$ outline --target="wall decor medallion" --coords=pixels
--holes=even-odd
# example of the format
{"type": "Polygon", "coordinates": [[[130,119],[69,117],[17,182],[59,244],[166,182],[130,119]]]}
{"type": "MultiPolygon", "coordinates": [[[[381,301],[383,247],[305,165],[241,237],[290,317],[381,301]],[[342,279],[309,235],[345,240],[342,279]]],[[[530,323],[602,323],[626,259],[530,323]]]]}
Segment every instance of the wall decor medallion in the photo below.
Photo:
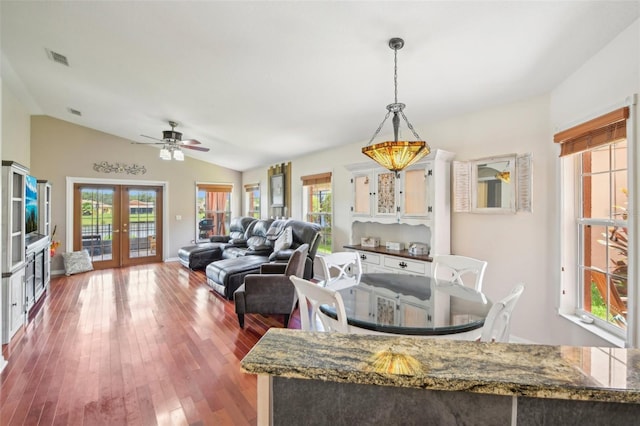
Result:
{"type": "Polygon", "coordinates": [[[93,168],[94,171],[105,173],[124,173],[134,175],[139,175],[147,173],[145,166],[134,164],[129,165],[125,163],[121,163],[117,162],[112,164],[106,161],[99,163],[94,163],[93,168]]]}

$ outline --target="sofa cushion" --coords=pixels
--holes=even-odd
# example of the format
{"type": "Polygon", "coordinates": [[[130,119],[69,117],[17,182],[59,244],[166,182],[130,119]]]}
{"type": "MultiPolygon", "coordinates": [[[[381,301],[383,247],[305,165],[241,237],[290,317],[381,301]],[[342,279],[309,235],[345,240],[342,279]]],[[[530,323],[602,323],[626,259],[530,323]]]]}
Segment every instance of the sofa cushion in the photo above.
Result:
{"type": "Polygon", "coordinates": [[[309,245],[308,244],[304,244],[300,246],[293,252],[285,270],[284,275],[289,276],[295,276],[302,277],[305,267],[305,261],[307,257],[309,245]]]}
{"type": "Polygon", "coordinates": [[[64,263],[65,273],[67,276],[83,272],[92,271],[93,269],[91,258],[87,250],[82,250],[80,251],[63,253],[62,255],[64,263]]]}
{"type": "Polygon", "coordinates": [[[179,249],[178,253],[178,257],[181,264],[186,267],[194,270],[199,269],[204,269],[210,262],[221,259],[223,250],[227,243],[201,243],[196,245],[186,246],[179,249]]]}
{"type": "Polygon", "coordinates": [[[291,227],[286,227],[282,232],[279,237],[275,240],[273,249],[275,253],[281,250],[290,248],[292,244],[293,240],[292,230],[291,227]]]}
{"type": "Polygon", "coordinates": [[[262,264],[268,262],[267,256],[245,256],[243,257],[219,260],[211,263],[206,267],[207,283],[217,292],[228,299],[232,299],[233,294],[242,283],[246,275],[252,273],[258,273],[262,264]]]}

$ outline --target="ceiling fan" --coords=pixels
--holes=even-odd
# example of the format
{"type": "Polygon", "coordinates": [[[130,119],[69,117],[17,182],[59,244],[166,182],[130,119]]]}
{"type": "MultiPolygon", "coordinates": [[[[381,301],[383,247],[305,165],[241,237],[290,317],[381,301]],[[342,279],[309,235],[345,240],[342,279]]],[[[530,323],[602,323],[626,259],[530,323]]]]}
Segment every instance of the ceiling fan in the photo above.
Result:
{"type": "Polygon", "coordinates": [[[144,135],[140,136],[155,140],[158,142],[132,142],[135,144],[148,144],[163,145],[160,152],[160,159],[169,160],[173,157],[176,160],[180,161],[184,160],[184,155],[181,150],[183,148],[204,152],[208,152],[210,149],[206,147],[198,146],[202,144],[198,140],[190,139],[182,140],[182,133],[175,130],[178,125],[178,123],[174,121],[169,121],[169,125],[171,126],[171,130],[167,130],[163,131],[163,137],[160,139],[150,136],[144,135]]]}

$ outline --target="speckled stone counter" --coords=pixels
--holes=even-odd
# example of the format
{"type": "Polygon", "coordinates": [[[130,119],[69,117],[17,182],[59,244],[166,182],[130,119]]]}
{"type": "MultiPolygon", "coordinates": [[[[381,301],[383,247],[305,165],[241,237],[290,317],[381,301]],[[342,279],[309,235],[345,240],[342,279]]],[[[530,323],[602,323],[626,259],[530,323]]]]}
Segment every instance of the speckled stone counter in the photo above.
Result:
{"type": "Polygon", "coordinates": [[[373,416],[365,423],[382,423],[397,420],[410,423],[428,414],[438,424],[516,424],[550,424],[580,424],[625,424],[640,417],[640,349],[594,348],[488,343],[390,336],[302,332],[298,330],[270,329],[242,361],[243,371],[270,378],[269,386],[262,380],[262,392],[271,392],[271,397],[261,405],[271,413],[265,424],[291,419],[300,403],[313,412],[315,402],[325,409],[330,400],[335,418],[322,417],[320,424],[347,424],[354,410],[373,416]]]}

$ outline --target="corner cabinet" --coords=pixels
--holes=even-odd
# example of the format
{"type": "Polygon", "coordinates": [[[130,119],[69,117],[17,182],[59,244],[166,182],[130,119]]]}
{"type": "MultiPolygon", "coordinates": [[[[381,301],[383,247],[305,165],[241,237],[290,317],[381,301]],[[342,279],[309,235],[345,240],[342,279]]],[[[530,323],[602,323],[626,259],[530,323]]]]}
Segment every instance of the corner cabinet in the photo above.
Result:
{"type": "Polygon", "coordinates": [[[393,272],[429,275],[431,270],[430,260],[433,254],[450,254],[451,164],[454,154],[443,150],[434,150],[421,161],[397,173],[381,168],[371,161],[347,166],[351,174],[352,200],[350,208],[352,217],[351,244],[345,247],[360,251],[364,272],[393,272]],[[409,244],[414,242],[427,244],[430,252],[423,255],[411,255],[408,251],[409,244]],[[360,247],[361,238],[374,237],[379,238],[380,248],[360,247]],[[386,249],[386,242],[403,243],[404,249],[396,251],[386,249]]]}
{"type": "Polygon", "coordinates": [[[25,192],[26,176],[28,172],[27,168],[15,162],[9,161],[2,161],[2,295],[2,302],[0,308],[2,315],[2,343],[7,343],[24,322],[24,293],[26,246],[25,248],[25,192]]]}

